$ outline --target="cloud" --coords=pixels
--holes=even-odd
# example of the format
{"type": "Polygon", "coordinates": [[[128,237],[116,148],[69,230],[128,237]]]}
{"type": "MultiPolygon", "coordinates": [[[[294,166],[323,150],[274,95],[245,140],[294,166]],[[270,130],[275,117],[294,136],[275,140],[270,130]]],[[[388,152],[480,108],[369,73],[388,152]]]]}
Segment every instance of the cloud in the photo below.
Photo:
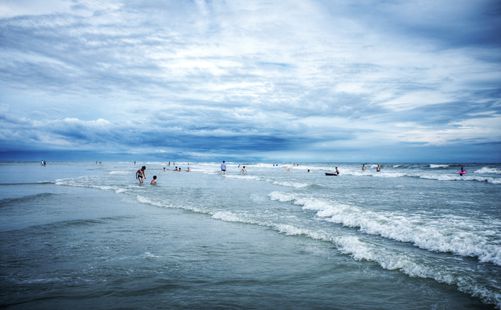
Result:
{"type": "Polygon", "coordinates": [[[500,10],[495,1],[384,2],[368,1],[357,3],[338,1],[204,1],[82,1],[40,2],[24,0],[1,2],[0,14],[0,115],[5,120],[0,127],[1,145],[9,149],[47,148],[131,152],[139,148],[188,154],[245,152],[263,157],[284,152],[313,155],[389,146],[406,148],[408,143],[439,145],[489,143],[498,151],[501,83],[501,46],[496,32],[500,24],[500,10]]]}

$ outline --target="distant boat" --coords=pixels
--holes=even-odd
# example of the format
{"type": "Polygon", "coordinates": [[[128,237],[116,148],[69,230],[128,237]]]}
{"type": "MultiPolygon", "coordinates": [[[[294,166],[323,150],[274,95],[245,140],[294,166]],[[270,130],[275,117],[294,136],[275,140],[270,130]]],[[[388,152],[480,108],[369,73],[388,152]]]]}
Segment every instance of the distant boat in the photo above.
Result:
{"type": "Polygon", "coordinates": [[[325,175],[328,176],[338,176],[338,174],[334,172],[326,172],[325,175]]]}

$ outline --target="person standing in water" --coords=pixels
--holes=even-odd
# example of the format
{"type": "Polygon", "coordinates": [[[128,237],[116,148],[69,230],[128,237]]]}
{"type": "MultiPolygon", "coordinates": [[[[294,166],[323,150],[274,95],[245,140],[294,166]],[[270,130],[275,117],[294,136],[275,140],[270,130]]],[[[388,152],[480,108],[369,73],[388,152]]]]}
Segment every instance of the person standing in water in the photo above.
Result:
{"type": "Polygon", "coordinates": [[[243,166],[240,173],[242,175],[246,175],[247,173],[246,167],[244,166],[243,166]]]}
{"type": "Polygon", "coordinates": [[[225,161],[222,161],[222,163],[220,167],[222,175],[223,174],[225,174],[226,170],[226,166],[225,161]]]}
{"type": "Polygon", "coordinates": [[[337,166],[336,168],[335,166],[335,174],[337,175],[341,174],[340,173],[337,166]]]}
{"type": "Polygon", "coordinates": [[[145,170],[146,170],[146,166],[142,166],[141,169],[137,170],[136,173],[136,178],[139,182],[139,184],[143,184],[145,179],[146,179],[145,170]]]}
{"type": "Polygon", "coordinates": [[[466,170],[465,170],[463,165],[461,165],[459,173],[460,176],[462,176],[466,174],[466,170]]]}

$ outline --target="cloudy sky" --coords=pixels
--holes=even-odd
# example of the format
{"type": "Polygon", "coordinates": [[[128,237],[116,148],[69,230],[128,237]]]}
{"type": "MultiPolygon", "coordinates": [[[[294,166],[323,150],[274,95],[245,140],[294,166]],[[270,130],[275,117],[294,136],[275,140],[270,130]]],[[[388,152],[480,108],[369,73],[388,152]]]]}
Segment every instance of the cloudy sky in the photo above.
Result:
{"type": "Polygon", "coordinates": [[[203,160],[328,161],[501,161],[501,2],[494,0],[381,1],[377,0],[347,1],[336,0],[238,1],[139,0],[121,1],[66,0],[0,0],[0,158],[18,159],[49,154],[63,158],[69,154],[92,157],[112,157],[203,160]]]}

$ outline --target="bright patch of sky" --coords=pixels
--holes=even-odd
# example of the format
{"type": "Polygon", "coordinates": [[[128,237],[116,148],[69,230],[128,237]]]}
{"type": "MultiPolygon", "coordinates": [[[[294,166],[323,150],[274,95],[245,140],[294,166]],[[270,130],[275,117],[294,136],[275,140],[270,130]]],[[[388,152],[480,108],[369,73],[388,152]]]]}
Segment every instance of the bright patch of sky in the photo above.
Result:
{"type": "Polygon", "coordinates": [[[501,161],[501,3],[493,0],[385,1],[322,1],[298,0],[276,1],[112,1],[72,0],[63,1],[1,0],[0,5],[0,149],[11,154],[36,151],[83,151],[99,154],[158,154],[159,158],[215,159],[220,158],[311,161],[501,161]]]}

